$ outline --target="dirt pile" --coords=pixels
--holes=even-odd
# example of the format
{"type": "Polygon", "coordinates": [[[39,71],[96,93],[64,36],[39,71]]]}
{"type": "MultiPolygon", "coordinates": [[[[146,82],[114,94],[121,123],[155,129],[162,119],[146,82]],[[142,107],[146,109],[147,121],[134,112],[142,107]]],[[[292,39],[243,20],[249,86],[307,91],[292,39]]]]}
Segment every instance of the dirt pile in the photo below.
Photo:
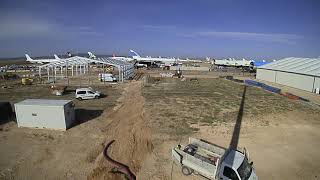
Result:
{"type": "MultiPolygon", "coordinates": [[[[128,83],[124,91],[123,98],[120,99],[120,104],[116,108],[116,110],[107,117],[111,120],[110,123],[105,130],[106,134],[106,143],[112,140],[116,140],[110,149],[109,154],[112,158],[129,166],[131,170],[137,175],[141,167],[143,161],[151,152],[153,148],[151,141],[151,131],[148,125],[148,117],[144,110],[144,99],[141,93],[141,81],[128,83]]],[[[111,168],[110,163],[106,162],[101,152],[101,154],[96,158],[96,168],[92,171],[88,177],[88,179],[122,179],[123,174],[118,174],[110,173],[111,168]]]]}

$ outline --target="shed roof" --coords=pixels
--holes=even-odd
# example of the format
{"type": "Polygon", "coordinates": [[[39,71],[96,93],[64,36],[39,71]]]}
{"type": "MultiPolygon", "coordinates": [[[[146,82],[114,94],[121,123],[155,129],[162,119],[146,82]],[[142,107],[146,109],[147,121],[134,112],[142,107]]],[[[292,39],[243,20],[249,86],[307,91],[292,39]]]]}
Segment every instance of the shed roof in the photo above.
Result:
{"type": "Polygon", "coordinates": [[[320,78],[320,57],[318,58],[301,58],[289,57],[271,63],[260,66],[258,69],[265,69],[279,71],[283,71],[287,72],[296,73],[314,76],[319,76],[320,78]]]}
{"type": "Polygon", "coordinates": [[[58,61],[51,62],[47,64],[41,65],[40,68],[45,68],[50,67],[61,66],[80,65],[85,65],[91,63],[98,63],[110,65],[118,67],[119,66],[133,66],[133,64],[124,61],[112,59],[107,57],[103,58],[92,59],[84,57],[74,56],[75,57],[65,58],[67,59],[62,59],[58,61]]]}
{"type": "Polygon", "coordinates": [[[27,99],[25,100],[17,103],[14,105],[29,105],[46,106],[63,106],[68,103],[72,101],[70,100],[57,100],[41,99],[27,99]]]}

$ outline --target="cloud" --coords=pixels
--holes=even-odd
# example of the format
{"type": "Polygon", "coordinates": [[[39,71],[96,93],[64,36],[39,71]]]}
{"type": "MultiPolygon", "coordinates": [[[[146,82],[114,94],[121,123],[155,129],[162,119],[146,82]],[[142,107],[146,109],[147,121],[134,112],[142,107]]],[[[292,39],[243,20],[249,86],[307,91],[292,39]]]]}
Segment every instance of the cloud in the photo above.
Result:
{"type": "Polygon", "coordinates": [[[303,36],[301,36],[294,34],[285,34],[267,33],[245,32],[240,32],[222,31],[218,31],[206,30],[208,31],[201,30],[197,30],[190,28],[179,28],[175,26],[169,25],[143,25],[145,26],[141,26],[146,30],[162,32],[168,32],[173,33],[176,35],[180,37],[191,38],[218,38],[246,40],[256,41],[267,42],[282,43],[291,44],[295,44],[298,40],[303,39],[303,36]]]}
{"type": "Polygon", "coordinates": [[[37,18],[24,16],[13,16],[9,17],[4,17],[0,18],[0,22],[1,26],[0,31],[0,39],[13,39],[24,38],[47,37],[62,37],[62,38],[74,36],[103,36],[104,34],[95,30],[93,27],[87,26],[74,26],[64,25],[37,18]]]}
{"type": "Polygon", "coordinates": [[[54,24],[51,24],[45,21],[41,21],[29,18],[21,17],[15,17],[11,18],[1,19],[0,22],[1,26],[0,31],[0,38],[13,38],[30,37],[46,35],[52,34],[54,32],[55,26],[54,24]]]}
{"type": "Polygon", "coordinates": [[[303,37],[298,35],[292,34],[277,34],[265,33],[245,32],[233,32],[213,31],[200,31],[202,32],[197,32],[192,35],[194,35],[193,37],[197,36],[202,37],[218,37],[222,38],[241,39],[251,40],[264,41],[272,42],[289,43],[293,43],[298,40],[303,38],[303,37]]]}
{"type": "Polygon", "coordinates": [[[168,25],[144,25],[140,27],[146,30],[159,31],[164,32],[171,31],[176,29],[176,26],[168,25]]]}
{"type": "Polygon", "coordinates": [[[71,27],[66,29],[66,32],[74,33],[80,35],[84,35],[99,36],[103,36],[104,34],[104,33],[96,31],[93,27],[89,26],[82,26],[78,27],[71,27]]]}

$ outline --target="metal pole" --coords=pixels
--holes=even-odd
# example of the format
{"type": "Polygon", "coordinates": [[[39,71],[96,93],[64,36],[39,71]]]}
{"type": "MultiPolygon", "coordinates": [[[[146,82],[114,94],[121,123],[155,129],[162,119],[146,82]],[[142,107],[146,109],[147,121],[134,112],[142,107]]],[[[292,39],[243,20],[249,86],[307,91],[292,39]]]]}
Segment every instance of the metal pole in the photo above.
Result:
{"type": "Polygon", "coordinates": [[[48,66],[47,71],[48,78],[47,76],[48,79],[48,83],[49,81],[49,77],[50,79],[49,74],[50,76],[49,68],[48,66]]]}
{"type": "Polygon", "coordinates": [[[41,84],[41,67],[39,65],[39,76],[40,80],[39,78],[41,84]]]}
{"type": "Polygon", "coordinates": [[[56,76],[57,72],[56,69],[56,65],[54,68],[54,81],[56,81],[56,76]]]}
{"type": "Polygon", "coordinates": [[[118,82],[120,82],[121,74],[121,69],[119,65],[118,68],[119,73],[118,71],[119,74],[119,77],[118,82]]]}
{"type": "Polygon", "coordinates": [[[122,66],[122,82],[124,82],[124,68],[122,66]]]}
{"type": "Polygon", "coordinates": [[[66,67],[64,68],[66,68],[66,72],[67,84],[69,87],[69,83],[68,72],[68,63],[66,63],[66,67]]]}
{"type": "Polygon", "coordinates": [[[72,64],[71,69],[72,69],[71,74],[72,72],[72,78],[74,75],[74,71],[73,73],[74,66],[72,64]]]}
{"type": "Polygon", "coordinates": [[[104,85],[105,83],[104,75],[105,73],[105,68],[103,63],[103,75],[101,75],[101,78],[103,82],[104,85]]]}
{"type": "Polygon", "coordinates": [[[87,63],[87,71],[88,81],[88,85],[90,85],[90,78],[89,65],[87,63]]]}

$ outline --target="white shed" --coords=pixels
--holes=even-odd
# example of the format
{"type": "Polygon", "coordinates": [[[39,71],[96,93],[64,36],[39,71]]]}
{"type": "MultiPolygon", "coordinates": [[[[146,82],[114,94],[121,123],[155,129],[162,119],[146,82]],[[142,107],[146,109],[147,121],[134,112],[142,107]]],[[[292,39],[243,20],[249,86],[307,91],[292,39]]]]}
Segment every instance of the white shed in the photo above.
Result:
{"type": "Polygon", "coordinates": [[[71,100],[58,100],[36,99],[28,99],[15,104],[15,110],[18,127],[44,128],[61,130],[65,130],[71,127],[75,120],[75,116],[74,105],[71,100]]]}

